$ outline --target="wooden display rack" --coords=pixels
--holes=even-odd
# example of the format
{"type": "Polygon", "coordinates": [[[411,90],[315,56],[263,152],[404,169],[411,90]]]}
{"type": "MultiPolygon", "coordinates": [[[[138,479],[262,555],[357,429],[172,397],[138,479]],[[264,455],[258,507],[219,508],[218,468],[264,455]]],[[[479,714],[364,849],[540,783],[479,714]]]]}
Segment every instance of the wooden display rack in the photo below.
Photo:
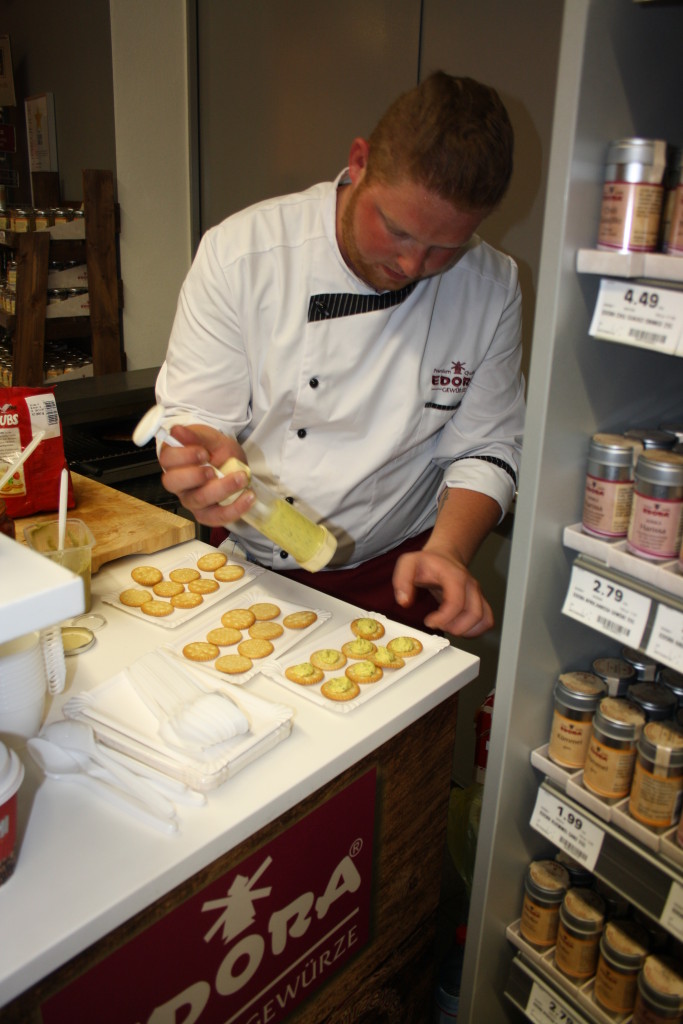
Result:
{"type": "Polygon", "coordinates": [[[83,170],[83,202],[85,213],[85,239],[51,239],[49,231],[33,231],[26,234],[0,230],[0,244],[15,250],[17,263],[16,313],[12,315],[0,312],[0,324],[13,332],[13,385],[39,387],[44,383],[44,350],[46,337],[51,340],[90,336],[94,375],[100,375],[125,370],[121,323],[122,289],[117,267],[117,238],[120,228],[118,207],[115,203],[113,175],[111,171],[83,170]],[[46,320],[48,265],[50,259],[66,260],[75,259],[87,264],[89,303],[89,317],[62,317],[46,320]]]}

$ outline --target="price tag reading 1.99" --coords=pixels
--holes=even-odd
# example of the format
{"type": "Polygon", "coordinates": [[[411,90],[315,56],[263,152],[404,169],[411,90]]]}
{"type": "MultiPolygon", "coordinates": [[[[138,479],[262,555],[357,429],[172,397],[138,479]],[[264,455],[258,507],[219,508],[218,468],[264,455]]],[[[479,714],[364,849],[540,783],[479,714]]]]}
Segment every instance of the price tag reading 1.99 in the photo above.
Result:
{"type": "Polygon", "coordinates": [[[555,793],[541,787],[538,792],[536,802],[530,823],[533,828],[578,861],[593,871],[599,855],[604,837],[604,831],[555,793]]]}
{"type": "Polygon", "coordinates": [[[651,599],[630,588],[615,583],[609,579],[588,571],[580,566],[574,564],[567,594],[562,612],[592,628],[626,642],[630,646],[639,646],[643,636],[651,608],[651,599]]]}

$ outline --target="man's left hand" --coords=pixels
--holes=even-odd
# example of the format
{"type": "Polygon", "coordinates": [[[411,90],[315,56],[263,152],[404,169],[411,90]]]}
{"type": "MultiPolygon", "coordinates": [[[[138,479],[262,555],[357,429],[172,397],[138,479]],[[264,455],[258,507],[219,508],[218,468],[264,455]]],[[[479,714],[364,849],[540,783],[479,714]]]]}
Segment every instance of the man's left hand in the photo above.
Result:
{"type": "Polygon", "coordinates": [[[493,613],[477,581],[469,572],[465,565],[453,557],[437,552],[423,550],[404,554],[397,560],[392,579],[397,604],[408,608],[413,602],[417,586],[429,589],[439,603],[439,608],[425,617],[425,625],[434,630],[440,630],[456,636],[477,637],[494,626],[493,613]]]}

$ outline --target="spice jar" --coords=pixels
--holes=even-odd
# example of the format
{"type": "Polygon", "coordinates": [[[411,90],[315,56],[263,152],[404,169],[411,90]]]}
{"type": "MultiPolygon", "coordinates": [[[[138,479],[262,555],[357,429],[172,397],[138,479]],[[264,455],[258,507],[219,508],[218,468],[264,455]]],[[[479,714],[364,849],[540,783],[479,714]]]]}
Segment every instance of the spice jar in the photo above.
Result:
{"type": "Polygon", "coordinates": [[[658,242],[660,219],[664,195],[664,179],[667,163],[667,145],[665,140],[636,138],[626,138],[610,142],[607,154],[597,244],[598,249],[613,251],[654,252],[658,242]]]}
{"type": "Polygon", "coordinates": [[[625,537],[628,529],[633,495],[635,462],[644,445],[619,435],[599,433],[593,436],[590,443],[587,462],[582,519],[582,530],[592,535],[609,538],[625,537]]]}
{"type": "Polygon", "coordinates": [[[683,456],[670,451],[646,450],[638,457],[635,474],[633,501],[627,536],[627,548],[640,557],[655,560],[664,560],[678,558],[683,537],[683,456]]]}
{"type": "Polygon", "coordinates": [[[633,665],[622,658],[602,657],[593,661],[591,670],[605,683],[608,695],[616,697],[625,695],[628,685],[636,680],[636,670],[633,665]]]}
{"type": "Polygon", "coordinates": [[[672,959],[655,955],[651,955],[646,958],[638,976],[636,997],[632,1020],[633,1024],[679,1024],[683,1019],[683,979],[676,964],[672,959]]]}
{"type": "Polygon", "coordinates": [[[649,658],[636,649],[625,646],[621,648],[621,656],[626,661],[635,669],[637,681],[648,681],[655,680],[658,672],[658,663],[652,659],[649,658]]]}
{"type": "Polygon", "coordinates": [[[13,539],[16,539],[15,525],[14,521],[9,515],[7,511],[6,502],[0,497],[0,533],[1,533],[13,539]]]}
{"type": "Polygon", "coordinates": [[[574,770],[584,766],[590,735],[592,718],[599,701],[605,694],[605,683],[592,673],[577,671],[560,675],[554,687],[554,707],[548,751],[548,756],[555,762],[563,767],[574,770]]]}
{"type": "Polygon", "coordinates": [[[625,431],[624,438],[631,439],[634,443],[638,443],[646,450],[671,450],[676,442],[677,437],[670,431],[662,427],[658,429],[654,428],[631,428],[625,431]]]}
{"type": "Polygon", "coordinates": [[[683,706],[683,674],[669,667],[663,667],[658,671],[657,680],[660,684],[668,687],[676,696],[678,707],[683,706]]]}
{"type": "Polygon", "coordinates": [[[555,855],[554,860],[567,870],[569,877],[570,887],[590,888],[594,882],[594,876],[582,863],[578,861],[563,850],[559,850],[555,855]]]}
{"type": "Polygon", "coordinates": [[[638,743],[637,754],[629,801],[629,812],[633,818],[657,832],[662,832],[676,824],[680,814],[681,800],[683,796],[683,731],[672,723],[653,721],[645,724],[638,743]]]}
{"type": "Polygon", "coordinates": [[[595,972],[599,951],[599,942],[604,924],[605,908],[604,901],[594,890],[577,888],[566,891],[561,907],[555,954],[556,965],[566,975],[576,980],[582,980],[592,977],[595,972]]]}
{"type": "Polygon", "coordinates": [[[559,912],[561,903],[570,884],[569,872],[555,860],[539,860],[529,863],[525,876],[525,891],[519,927],[520,934],[530,944],[540,949],[545,949],[555,944],[559,922],[559,912]]]}
{"type": "Polygon", "coordinates": [[[629,685],[627,692],[627,698],[644,712],[647,721],[666,721],[674,718],[677,707],[678,699],[671,689],[663,684],[656,682],[639,682],[629,685]]]}
{"type": "Polygon", "coordinates": [[[622,698],[607,697],[602,700],[594,714],[583,776],[584,786],[610,804],[629,795],[635,762],[637,742],[646,720],[645,715],[636,705],[622,698]]]}
{"type": "Polygon", "coordinates": [[[660,246],[663,252],[675,256],[683,256],[683,147],[671,147],[667,162],[667,168],[665,176],[665,194],[662,213],[662,220],[660,236],[661,240],[660,246]]]}
{"type": "Polygon", "coordinates": [[[607,921],[601,937],[593,994],[598,1004],[611,1013],[626,1014],[633,1010],[636,998],[638,974],[648,953],[647,934],[638,924],[630,919],[607,921]]]}

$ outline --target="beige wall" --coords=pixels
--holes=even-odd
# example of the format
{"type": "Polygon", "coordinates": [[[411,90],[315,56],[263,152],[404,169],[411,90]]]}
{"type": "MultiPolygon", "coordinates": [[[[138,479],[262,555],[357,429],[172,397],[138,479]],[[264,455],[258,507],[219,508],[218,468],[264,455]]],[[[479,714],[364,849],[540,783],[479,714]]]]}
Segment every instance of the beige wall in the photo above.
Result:
{"type": "Polygon", "coordinates": [[[110,0],[117,178],[122,221],[120,245],[124,296],[124,340],[129,370],[159,365],[164,357],[179,289],[191,261],[187,45],[185,0],[110,0]]]}

